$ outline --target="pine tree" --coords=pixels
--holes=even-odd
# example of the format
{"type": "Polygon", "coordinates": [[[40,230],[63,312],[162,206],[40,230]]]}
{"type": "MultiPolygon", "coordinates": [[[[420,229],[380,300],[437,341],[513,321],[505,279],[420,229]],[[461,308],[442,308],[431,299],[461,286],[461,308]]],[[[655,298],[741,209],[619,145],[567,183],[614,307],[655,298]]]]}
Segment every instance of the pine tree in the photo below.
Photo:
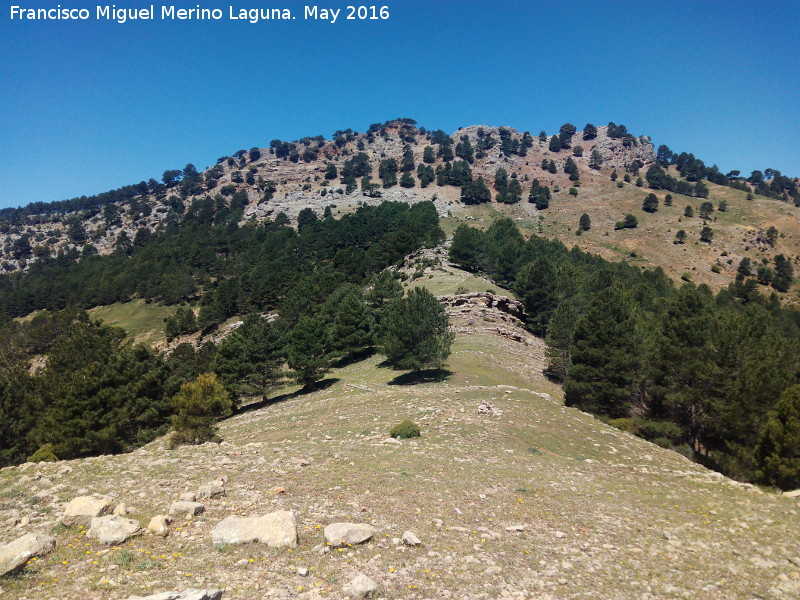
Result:
{"type": "Polygon", "coordinates": [[[756,454],[762,480],[766,483],[787,490],[800,489],[800,385],[794,385],[783,392],[774,409],[769,414],[756,454]]]}
{"type": "Polygon", "coordinates": [[[586,312],[577,324],[573,338],[571,361],[568,377],[564,385],[566,405],[614,418],[628,416],[631,406],[643,400],[642,385],[642,366],[643,344],[639,331],[639,322],[634,304],[627,295],[615,285],[600,292],[588,306],[586,312]]]}
{"type": "Polygon", "coordinates": [[[543,372],[547,377],[557,382],[563,382],[567,379],[571,356],[572,340],[579,315],[572,302],[565,301],[560,303],[553,313],[548,326],[546,339],[547,347],[545,353],[547,365],[543,372]]]}
{"type": "Polygon", "coordinates": [[[595,147],[592,151],[589,162],[589,167],[596,170],[599,170],[603,163],[603,158],[599,151],[595,147]]]}
{"type": "Polygon", "coordinates": [[[658,199],[656,195],[650,192],[643,201],[642,208],[645,212],[653,213],[657,211],[659,203],[658,199]]]}
{"type": "Polygon", "coordinates": [[[483,248],[484,242],[482,232],[461,223],[455,231],[449,254],[449,259],[460,267],[472,271],[477,271],[483,260],[483,248]]]}
{"type": "Polygon", "coordinates": [[[395,368],[418,372],[430,368],[441,368],[449,355],[454,336],[450,329],[448,316],[444,308],[426,288],[412,288],[406,297],[391,302],[384,311],[379,340],[380,352],[385,355],[389,364],[395,368]]]}
{"type": "Polygon", "coordinates": [[[558,135],[553,135],[550,139],[549,147],[548,147],[551,152],[559,152],[561,149],[561,143],[559,139],[558,135]]]}
{"type": "Polygon", "coordinates": [[[403,289],[401,285],[393,275],[391,271],[386,270],[380,272],[372,278],[371,285],[366,295],[366,300],[370,307],[379,312],[391,301],[403,296],[403,289]]]}
{"type": "Polygon", "coordinates": [[[590,217],[587,213],[583,213],[580,218],[579,225],[580,230],[584,231],[588,231],[591,227],[591,221],[590,217]]]}
{"type": "Polygon", "coordinates": [[[288,335],[286,348],[288,365],[294,372],[299,382],[309,387],[313,387],[330,369],[333,345],[329,325],[321,316],[306,316],[301,318],[288,335]]]}
{"type": "Polygon", "coordinates": [[[232,411],[232,405],[229,395],[214,373],[207,373],[199,376],[195,381],[184,384],[172,400],[175,412],[173,416],[173,434],[171,442],[175,444],[198,444],[212,440],[216,437],[216,422],[220,419],[230,415],[232,411]]]}
{"type": "Polygon", "coordinates": [[[331,304],[332,318],[332,325],[331,332],[333,344],[336,351],[345,357],[355,356],[374,345],[375,321],[359,289],[347,291],[344,295],[333,294],[326,305],[331,304]]]}
{"type": "Polygon", "coordinates": [[[277,324],[271,323],[256,315],[251,315],[246,318],[241,326],[235,330],[218,345],[211,369],[220,376],[221,381],[237,401],[243,396],[256,395],[262,399],[266,398],[267,390],[281,377],[281,366],[283,362],[283,333],[277,324]]]}

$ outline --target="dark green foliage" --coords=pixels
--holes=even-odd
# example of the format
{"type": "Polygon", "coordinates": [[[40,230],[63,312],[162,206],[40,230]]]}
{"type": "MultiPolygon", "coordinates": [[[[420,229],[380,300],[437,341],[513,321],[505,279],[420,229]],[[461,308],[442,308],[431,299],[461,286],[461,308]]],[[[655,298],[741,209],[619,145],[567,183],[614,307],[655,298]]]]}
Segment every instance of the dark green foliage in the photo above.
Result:
{"type": "Polygon", "coordinates": [[[172,402],[174,407],[172,444],[198,444],[216,439],[216,422],[221,419],[230,415],[232,411],[232,404],[228,393],[218,380],[216,374],[212,373],[201,374],[195,381],[183,384],[179,392],[173,397],[172,402]]]}
{"type": "Polygon", "coordinates": [[[483,236],[480,231],[462,224],[455,231],[449,254],[449,259],[454,263],[462,268],[471,271],[476,271],[482,263],[483,259],[483,236]]]}
{"type": "Polygon", "coordinates": [[[555,161],[551,159],[549,162],[548,167],[548,171],[552,174],[556,174],[557,172],[557,167],[555,161]]]}
{"type": "Polygon", "coordinates": [[[444,308],[426,288],[412,288],[406,297],[392,301],[383,312],[379,337],[379,351],[386,356],[387,363],[398,369],[418,371],[430,368],[441,368],[449,355],[454,336],[449,327],[449,319],[444,308]]]}
{"type": "Polygon", "coordinates": [[[774,226],[770,226],[767,230],[765,234],[765,238],[767,242],[770,246],[774,247],[777,241],[779,235],[778,231],[774,226]]]}
{"type": "MultiPolygon", "coordinates": [[[[331,325],[330,331],[334,350],[337,354],[343,357],[350,357],[374,346],[375,328],[375,320],[366,303],[360,288],[346,285],[340,288],[330,296],[322,311],[331,325]]],[[[380,299],[385,302],[385,297],[380,299]]]]}
{"type": "Polygon", "coordinates": [[[552,152],[559,152],[562,146],[558,135],[554,135],[550,138],[550,142],[548,148],[552,152]]]}
{"type": "Polygon", "coordinates": [[[255,314],[245,319],[242,325],[235,330],[220,343],[211,366],[212,370],[219,375],[220,379],[237,403],[245,396],[257,396],[265,399],[268,390],[279,378],[281,373],[280,369],[283,362],[283,332],[279,324],[271,323],[255,314]]]}
{"type": "Polygon", "coordinates": [[[391,437],[399,439],[407,439],[421,437],[421,432],[420,427],[415,423],[409,420],[405,420],[400,423],[392,427],[389,433],[391,437]]]}
{"type": "Polygon", "coordinates": [[[163,392],[167,373],[163,360],[145,346],[123,344],[124,333],[120,330],[79,320],[69,325],[67,332],[59,337],[49,349],[47,366],[34,380],[41,399],[41,412],[28,436],[38,446],[51,442],[55,454],[62,459],[123,452],[149,441],[163,432],[171,408],[163,392]]]}
{"type": "Polygon", "coordinates": [[[338,171],[336,167],[333,163],[328,163],[326,167],[325,174],[325,180],[335,180],[338,176],[338,171]]]}
{"type": "Polygon", "coordinates": [[[403,297],[403,289],[401,285],[390,271],[382,271],[372,278],[370,285],[365,297],[366,301],[370,307],[380,313],[384,306],[393,300],[403,297]]]}
{"type": "Polygon", "coordinates": [[[588,231],[591,227],[591,221],[590,217],[587,213],[583,213],[580,218],[579,224],[579,228],[584,231],[588,231]]]}
{"type": "Polygon", "coordinates": [[[334,348],[329,323],[320,315],[302,317],[288,334],[286,349],[288,366],[293,370],[298,381],[305,385],[312,386],[318,381],[323,378],[330,368],[333,357],[332,353],[334,348]]]}
{"type": "Polygon", "coordinates": [[[559,131],[559,138],[560,144],[562,149],[567,149],[571,147],[571,142],[572,138],[576,132],[576,127],[570,123],[566,123],[562,125],[559,131]]]}
{"type": "Polygon", "coordinates": [[[564,167],[564,172],[569,174],[570,181],[579,181],[579,173],[577,165],[572,158],[573,157],[568,157],[565,162],[564,167]]]}
{"type": "Polygon", "coordinates": [[[781,254],[775,256],[775,276],[772,284],[775,289],[780,292],[787,292],[791,285],[793,278],[793,267],[791,261],[781,254]]]}
{"type": "Polygon", "coordinates": [[[414,170],[414,160],[413,153],[410,146],[405,146],[401,162],[400,167],[401,172],[410,172],[414,170]]]}
{"type": "Polygon", "coordinates": [[[658,199],[656,195],[650,192],[643,201],[642,208],[645,212],[653,213],[657,211],[659,203],[658,199]]]}
{"type": "Polygon", "coordinates": [[[426,146],[423,151],[423,162],[427,164],[431,164],[435,163],[436,159],[434,148],[430,146],[426,146]]]}
{"type": "Polygon", "coordinates": [[[420,164],[417,169],[417,176],[420,181],[420,187],[425,188],[436,180],[434,169],[430,165],[426,165],[420,164]]]}
{"type": "Polygon", "coordinates": [[[615,229],[620,230],[618,229],[635,228],[638,226],[638,219],[633,215],[627,214],[623,221],[618,221],[615,225],[615,229]]]}
{"type": "Polygon", "coordinates": [[[478,177],[478,179],[474,181],[470,181],[463,184],[461,190],[461,201],[467,204],[477,204],[489,202],[491,201],[491,194],[482,177],[478,177]]]}
{"type": "Polygon", "coordinates": [[[455,155],[460,158],[471,164],[474,162],[474,150],[469,140],[468,136],[465,135],[461,137],[461,141],[456,145],[455,150],[455,155]]]}
{"type": "Polygon", "coordinates": [[[588,122],[583,129],[583,140],[590,140],[596,138],[597,134],[597,130],[596,126],[588,122]]]}
{"type": "Polygon", "coordinates": [[[641,177],[637,177],[637,179],[635,183],[636,187],[642,187],[644,183],[641,177]]]}
{"type": "Polygon", "coordinates": [[[783,392],[774,409],[769,414],[756,453],[760,477],[765,483],[776,486],[784,490],[792,490],[800,487],[800,385],[794,385],[783,392]]]}
{"type": "Polygon", "coordinates": [[[665,198],[664,199],[664,205],[670,207],[668,206],[672,206],[672,204],[673,198],[671,194],[666,194],[665,198]]]}
{"type": "Polygon", "coordinates": [[[679,244],[684,244],[687,236],[685,230],[681,229],[676,232],[675,241],[674,243],[679,244]]]}
{"type": "Polygon", "coordinates": [[[392,158],[382,160],[379,165],[379,176],[383,183],[383,187],[388,188],[397,184],[397,179],[398,165],[396,160],[392,158]]]}
{"type": "Polygon", "coordinates": [[[443,165],[439,165],[436,170],[437,185],[442,186],[448,185],[457,186],[463,186],[472,180],[472,174],[469,165],[466,161],[457,161],[452,163],[448,162],[443,165]]]}
{"type": "Polygon", "coordinates": [[[595,147],[592,151],[589,162],[589,167],[596,170],[599,170],[603,163],[603,158],[599,151],[595,147]]]}
{"type": "Polygon", "coordinates": [[[713,204],[707,201],[700,204],[699,213],[700,218],[704,219],[708,219],[713,211],[713,204]]]}
{"type": "Polygon", "coordinates": [[[721,212],[727,212],[728,208],[728,204],[727,201],[722,200],[718,205],[718,210],[721,212]]]}
{"type": "Polygon", "coordinates": [[[700,236],[700,240],[703,242],[710,243],[713,238],[713,230],[708,226],[703,226],[700,236]]]}
{"type": "Polygon", "coordinates": [[[190,334],[198,330],[198,324],[195,317],[194,311],[189,307],[179,307],[175,314],[165,319],[165,332],[169,341],[181,335],[190,334]]]}
{"type": "Polygon", "coordinates": [[[528,197],[528,201],[535,204],[536,208],[540,210],[548,209],[551,198],[551,192],[549,186],[541,186],[538,184],[538,180],[535,180],[528,197]]]}
{"type": "Polygon", "coordinates": [[[534,331],[541,335],[545,334],[552,313],[557,307],[560,299],[557,288],[557,279],[556,270],[549,260],[543,257],[539,257],[522,267],[516,275],[516,286],[515,291],[524,304],[529,323],[533,326],[534,331]]]}
{"type": "Polygon", "coordinates": [[[415,187],[416,183],[412,174],[408,172],[404,172],[401,177],[399,182],[401,187],[406,188],[410,188],[415,187]]]}
{"type": "Polygon", "coordinates": [[[578,321],[573,338],[569,377],[564,386],[565,394],[565,404],[614,418],[626,416],[630,405],[642,398],[642,361],[643,341],[638,330],[638,318],[635,306],[627,294],[612,286],[602,291],[591,301],[582,318],[578,321]]]}
{"type": "Polygon", "coordinates": [[[694,210],[692,206],[688,204],[685,208],[684,212],[684,216],[690,218],[694,217],[694,210]]]}
{"type": "Polygon", "coordinates": [[[561,302],[553,312],[547,326],[547,334],[545,340],[547,344],[546,353],[547,365],[543,373],[551,380],[562,383],[567,379],[571,360],[573,338],[579,314],[571,302],[561,302]]]}
{"type": "Polygon", "coordinates": [[[522,188],[520,183],[517,178],[512,178],[507,188],[505,195],[505,203],[509,204],[513,204],[517,203],[521,200],[522,194],[522,188]]]}

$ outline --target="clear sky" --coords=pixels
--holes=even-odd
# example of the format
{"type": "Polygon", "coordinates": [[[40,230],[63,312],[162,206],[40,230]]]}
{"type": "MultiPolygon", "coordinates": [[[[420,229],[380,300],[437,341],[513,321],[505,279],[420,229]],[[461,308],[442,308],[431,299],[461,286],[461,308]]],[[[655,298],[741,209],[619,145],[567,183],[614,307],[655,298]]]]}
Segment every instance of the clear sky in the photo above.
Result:
{"type": "MultiPolygon", "coordinates": [[[[25,22],[10,19],[10,6],[53,7],[57,0],[4,0],[0,20],[0,207],[90,195],[153,177],[191,162],[201,169],[242,148],[268,145],[273,138],[290,140],[350,128],[362,132],[372,123],[407,115],[430,129],[453,130],[471,124],[508,125],[522,130],[555,132],[562,123],[603,125],[611,120],[674,150],[691,152],[724,171],[775,168],[787,175],[800,175],[800,2],[694,1],[690,2],[622,1],[387,0],[389,21],[346,22],[343,10],[336,24],[303,20],[303,4],[288,0],[177,1],[176,7],[223,7],[223,21],[128,22],[69,21],[25,22]],[[297,20],[250,23],[226,19],[231,4],[237,8],[291,8],[297,20]]],[[[98,6],[84,0],[58,0],[65,9],[98,6]]],[[[117,7],[148,7],[151,0],[117,0],[117,7]]],[[[319,7],[343,8],[349,3],[332,1],[319,7]]]]}

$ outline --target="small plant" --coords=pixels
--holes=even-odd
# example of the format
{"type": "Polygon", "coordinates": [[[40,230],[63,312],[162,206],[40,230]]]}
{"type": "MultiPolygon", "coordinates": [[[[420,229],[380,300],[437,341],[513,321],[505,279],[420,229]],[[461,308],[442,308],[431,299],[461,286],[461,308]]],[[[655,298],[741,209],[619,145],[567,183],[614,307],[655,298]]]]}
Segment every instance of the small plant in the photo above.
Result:
{"type": "Polygon", "coordinates": [[[130,550],[126,549],[113,555],[115,561],[117,565],[123,568],[131,568],[136,557],[134,553],[130,550]]]}
{"type": "Polygon", "coordinates": [[[405,439],[419,437],[421,436],[420,427],[416,424],[409,420],[405,420],[390,429],[390,436],[399,439],[405,439]]]}
{"type": "Polygon", "coordinates": [[[533,447],[529,447],[528,450],[531,454],[536,455],[541,455],[543,454],[542,451],[537,448],[533,447]]]}
{"type": "Polygon", "coordinates": [[[221,553],[226,554],[224,553],[229,553],[231,550],[231,546],[227,543],[223,542],[215,545],[216,550],[221,553]]]}
{"type": "Polygon", "coordinates": [[[577,196],[578,194],[578,190],[574,187],[570,187],[569,190],[569,194],[573,196],[577,196]]]}
{"type": "Polygon", "coordinates": [[[42,446],[37,450],[28,458],[28,462],[56,462],[60,459],[55,455],[53,448],[53,444],[47,443],[42,446]]]}

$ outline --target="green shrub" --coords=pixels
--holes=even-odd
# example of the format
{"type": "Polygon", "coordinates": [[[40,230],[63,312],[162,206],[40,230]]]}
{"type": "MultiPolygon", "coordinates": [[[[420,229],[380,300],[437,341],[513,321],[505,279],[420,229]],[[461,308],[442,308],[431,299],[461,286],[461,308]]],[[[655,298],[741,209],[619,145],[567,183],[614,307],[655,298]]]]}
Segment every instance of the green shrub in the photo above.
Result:
{"type": "Polygon", "coordinates": [[[578,194],[578,190],[574,187],[570,187],[569,190],[569,194],[573,196],[577,196],[578,194]]]}
{"type": "Polygon", "coordinates": [[[416,424],[409,420],[405,420],[390,429],[390,436],[394,438],[403,439],[412,438],[421,436],[420,427],[416,424]]]}
{"type": "Polygon", "coordinates": [[[37,450],[28,458],[28,462],[57,462],[59,459],[54,452],[52,443],[46,443],[37,450]]]}
{"type": "Polygon", "coordinates": [[[627,433],[634,433],[633,419],[628,418],[619,418],[615,419],[608,420],[609,425],[627,433]]]}
{"type": "Polygon", "coordinates": [[[172,400],[175,412],[172,418],[174,432],[170,442],[174,445],[187,444],[198,444],[212,440],[216,437],[216,422],[220,419],[230,415],[232,411],[233,405],[229,395],[214,373],[206,373],[198,376],[196,380],[183,384],[172,400]]]}

